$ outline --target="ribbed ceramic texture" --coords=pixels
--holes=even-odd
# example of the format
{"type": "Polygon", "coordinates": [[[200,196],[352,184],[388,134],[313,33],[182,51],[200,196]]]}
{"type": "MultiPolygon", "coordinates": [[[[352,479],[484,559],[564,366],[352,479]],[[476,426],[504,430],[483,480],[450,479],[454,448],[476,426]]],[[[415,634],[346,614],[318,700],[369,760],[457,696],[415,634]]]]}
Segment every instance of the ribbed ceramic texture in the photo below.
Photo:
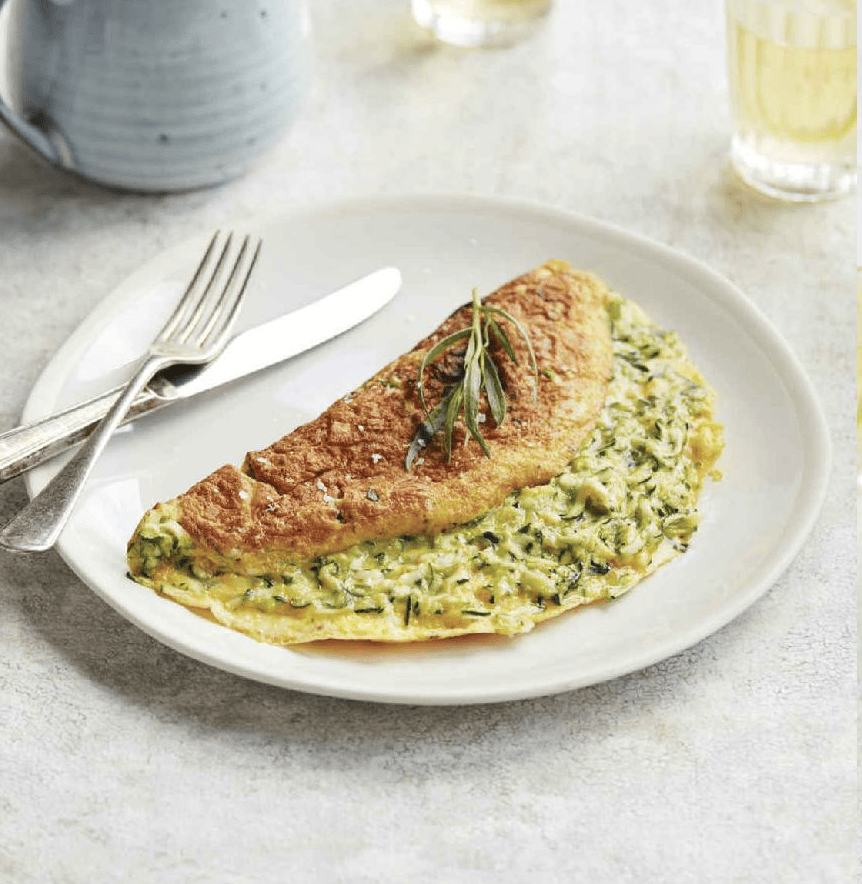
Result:
{"type": "Polygon", "coordinates": [[[10,56],[10,77],[20,110],[60,142],[68,165],[82,175],[104,183],[145,191],[177,190],[214,184],[238,176],[281,138],[298,113],[310,81],[311,65],[307,12],[303,0],[136,0],[73,0],[62,4],[49,0],[14,0],[10,41],[18,43],[10,56]]]}

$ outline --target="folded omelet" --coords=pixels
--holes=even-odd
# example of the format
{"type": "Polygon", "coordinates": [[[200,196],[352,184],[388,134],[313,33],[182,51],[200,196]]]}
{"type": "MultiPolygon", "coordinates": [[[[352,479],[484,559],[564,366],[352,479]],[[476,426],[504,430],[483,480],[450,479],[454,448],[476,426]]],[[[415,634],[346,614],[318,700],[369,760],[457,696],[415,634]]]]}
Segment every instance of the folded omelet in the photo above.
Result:
{"type": "MultiPolygon", "coordinates": [[[[481,429],[490,457],[456,424],[450,458],[442,445],[432,441],[406,470],[404,456],[425,413],[416,380],[427,351],[452,332],[471,325],[472,307],[457,310],[434,333],[318,417],[262,451],[248,453],[241,469],[226,465],[172,501],[159,504],[145,514],[129,543],[128,562],[132,578],[189,607],[206,610],[220,622],[266,642],[288,644],[327,638],[406,641],[478,632],[516,633],[581,604],[618,595],[685,548],[697,526],[697,495],[722,449],[722,431],[714,416],[714,396],[674,334],[657,329],[634,304],[613,293],[595,277],[555,260],[502,286],[483,302],[508,311],[527,331],[539,370],[528,371],[529,351],[519,334],[509,338],[517,362],[492,349],[509,406],[505,422],[495,427],[489,413],[481,429]]],[[[435,362],[422,381],[427,402],[443,397],[464,358],[456,349],[435,362]]]]}

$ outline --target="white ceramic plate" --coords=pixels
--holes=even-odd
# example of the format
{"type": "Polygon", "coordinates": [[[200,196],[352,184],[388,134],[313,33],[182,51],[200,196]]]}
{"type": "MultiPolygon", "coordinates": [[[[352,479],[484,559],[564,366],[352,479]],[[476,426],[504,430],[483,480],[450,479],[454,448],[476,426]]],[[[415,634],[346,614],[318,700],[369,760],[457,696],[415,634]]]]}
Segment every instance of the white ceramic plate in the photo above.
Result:
{"type": "MultiPolygon", "coordinates": [[[[810,529],[821,504],[829,463],[828,435],[814,394],[794,356],[758,311],[732,285],[698,262],[650,241],[585,218],[522,202],[461,196],[429,196],[336,203],[253,224],[264,236],[264,249],[241,326],[266,320],[378,267],[393,263],[404,273],[403,291],[380,313],[344,335],[285,364],[128,426],[113,440],[61,540],[59,551],[76,573],[105,600],[146,632],[185,654],[239,675],[306,692],[397,703],[448,704],[510,700],[577,688],[641,668],[684,649],[726,624],[764,593],[791,561],[810,529]],[[677,329],[718,394],[719,415],[726,426],[726,451],[719,464],[725,480],[708,488],[701,503],[705,519],[688,552],[616,602],[579,609],[518,638],[460,639],[403,646],[332,642],[286,649],[267,646],[208,621],[126,579],[125,544],[145,508],[171,497],[225,462],[239,463],[246,450],[262,447],[318,413],[432,330],[477,285],[483,293],[553,256],[591,270],[644,307],[661,324],[677,329]]],[[[145,348],[185,284],[205,237],[150,261],[110,295],[55,356],[32,392],[24,417],[32,420],[115,383],[130,355],[145,348]]],[[[30,474],[30,494],[41,488],[57,466],[52,464],[30,474]]]]}

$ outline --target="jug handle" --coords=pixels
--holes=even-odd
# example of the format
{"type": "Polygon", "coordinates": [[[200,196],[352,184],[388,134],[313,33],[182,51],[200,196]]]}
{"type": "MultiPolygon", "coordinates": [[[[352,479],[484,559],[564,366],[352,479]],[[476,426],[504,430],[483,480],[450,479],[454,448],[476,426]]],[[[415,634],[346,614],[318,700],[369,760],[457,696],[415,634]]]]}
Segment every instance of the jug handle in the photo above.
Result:
{"type": "MultiPolygon", "coordinates": [[[[0,94],[0,122],[4,123],[8,128],[26,144],[43,158],[53,165],[63,166],[62,158],[59,150],[44,132],[18,115],[0,94]]],[[[2,13],[6,0],[0,0],[0,15],[2,13]]]]}

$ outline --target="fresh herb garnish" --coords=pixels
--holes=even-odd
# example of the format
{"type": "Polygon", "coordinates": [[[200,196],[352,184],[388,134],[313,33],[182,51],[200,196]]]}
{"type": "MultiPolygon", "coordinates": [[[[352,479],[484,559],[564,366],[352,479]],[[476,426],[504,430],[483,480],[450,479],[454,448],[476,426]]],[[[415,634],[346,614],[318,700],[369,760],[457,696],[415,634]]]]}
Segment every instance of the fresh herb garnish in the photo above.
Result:
{"type": "Polygon", "coordinates": [[[492,338],[514,363],[519,363],[508,335],[494,316],[499,316],[513,324],[524,339],[528,350],[534,375],[538,373],[535,355],[527,333],[519,321],[504,309],[482,303],[475,288],[472,293],[472,322],[470,327],[457,331],[441,340],[426,353],[419,368],[417,384],[421,401],[427,416],[418,427],[409,447],[404,467],[409,471],[416,457],[439,431],[443,431],[448,461],[452,455],[452,436],[456,420],[462,412],[468,436],[475,438],[486,456],[490,457],[490,451],[479,429],[479,407],[481,395],[484,389],[495,427],[499,427],[505,419],[507,408],[506,396],[501,381],[498,367],[489,351],[492,338]],[[441,401],[430,410],[424,396],[423,377],[427,366],[456,344],[466,339],[467,344],[455,383],[447,388],[441,401]]]}

